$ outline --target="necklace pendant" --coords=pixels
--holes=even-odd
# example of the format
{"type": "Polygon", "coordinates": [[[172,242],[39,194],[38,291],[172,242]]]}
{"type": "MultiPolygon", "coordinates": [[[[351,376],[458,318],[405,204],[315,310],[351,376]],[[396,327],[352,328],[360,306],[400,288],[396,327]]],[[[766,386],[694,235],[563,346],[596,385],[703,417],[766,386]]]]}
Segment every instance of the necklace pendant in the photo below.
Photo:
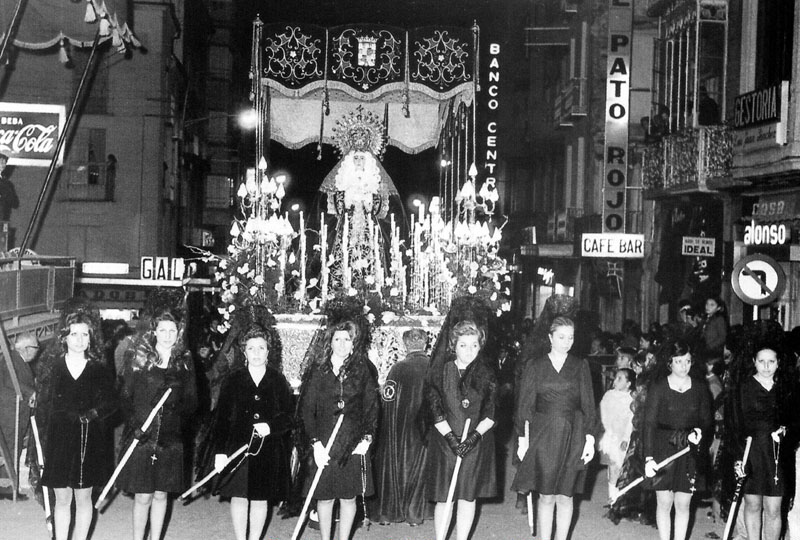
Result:
{"type": "Polygon", "coordinates": [[[778,478],[777,471],[774,477],[774,480],[776,487],[778,483],[778,478]]]}
{"type": "Polygon", "coordinates": [[[155,452],[150,456],[151,464],[153,466],[158,459],[158,458],[155,452]]]}
{"type": "Polygon", "coordinates": [[[341,400],[341,399],[337,401],[337,406],[339,410],[343,410],[345,405],[345,404],[344,400],[341,400]]]}
{"type": "Polygon", "coordinates": [[[461,402],[462,408],[466,409],[469,408],[470,404],[470,401],[467,397],[463,398],[461,402]]]}

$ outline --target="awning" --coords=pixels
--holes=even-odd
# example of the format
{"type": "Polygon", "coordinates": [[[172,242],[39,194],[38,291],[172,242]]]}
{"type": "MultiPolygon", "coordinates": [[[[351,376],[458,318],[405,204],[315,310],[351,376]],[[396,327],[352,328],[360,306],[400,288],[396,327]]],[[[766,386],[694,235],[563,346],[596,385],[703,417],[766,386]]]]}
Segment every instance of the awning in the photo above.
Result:
{"type": "MultiPolygon", "coordinates": [[[[124,42],[138,48],[139,44],[128,25],[130,18],[129,2],[125,0],[91,0],[78,2],[63,0],[26,0],[14,37],[14,45],[21,48],[39,50],[53,47],[61,43],[65,38],[73,47],[90,47],[99,28],[104,40],[112,40],[115,47],[122,47],[124,42]]],[[[7,30],[17,6],[18,0],[0,0],[0,39],[7,30]]]]}

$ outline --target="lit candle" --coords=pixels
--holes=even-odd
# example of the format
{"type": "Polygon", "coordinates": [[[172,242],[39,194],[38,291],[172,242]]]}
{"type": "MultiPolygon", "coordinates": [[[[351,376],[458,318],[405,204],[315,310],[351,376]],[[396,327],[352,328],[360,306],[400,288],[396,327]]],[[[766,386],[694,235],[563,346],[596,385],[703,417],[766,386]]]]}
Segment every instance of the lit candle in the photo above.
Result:
{"type": "Polygon", "coordinates": [[[285,288],[286,254],[285,236],[280,236],[278,241],[279,249],[279,266],[280,270],[278,278],[277,298],[280,300],[283,296],[285,288]]]}
{"type": "Polygon", "coordinates": [[[306,282],[306,242],[304,218],[303,211],[299,211],[299,228],[300,238],[299,242],[300,246],[300,297],[299,299],[301,308],[305,304],[306,282]]]}
{"type": "Polygon", "coordinates": [[[342,284],[346,294],[349,289],[351,282],[350,283],[349,268],[349,248],[348,244],[349,240],[349,219],[346,209],[344,213],[344,218],[342,240],[342,266],[341,264],[342,272],[342,284]]]}
{"type": "Polygon", "coordinates": [[[425,207],[424,203],[420,202],[419,204],[418,211],[419,222],[422,223],[424,222],[424,213],[425,207]]]}
{"type": "Polygon", "coordinates": [[[328,282],[328,275],[329,277],[327,262],[327,228],[324,217],[324,211],[320,218],[320,236],[319,240],[320,244],[320,259],[321,263],[320,267],[321,295],[321,300],[323,305],[327,302],[328,282]]]}
{"type": "Polygon", "coordinates": [[[384,283],[382,264],[381,259],[380,236],[380,226],[376,222],[374,229],[374,246],[375,268],[376,288],[379,294],[384,283]]]}

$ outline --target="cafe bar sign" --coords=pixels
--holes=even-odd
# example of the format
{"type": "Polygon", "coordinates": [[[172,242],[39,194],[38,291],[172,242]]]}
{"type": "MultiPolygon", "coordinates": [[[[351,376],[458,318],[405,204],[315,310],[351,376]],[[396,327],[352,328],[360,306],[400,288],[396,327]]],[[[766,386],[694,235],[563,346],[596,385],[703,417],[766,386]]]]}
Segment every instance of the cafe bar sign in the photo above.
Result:
{"type": "MultiPolygon", "coordinates": [[[[0,153],[9,156],[9,165],[16,166],[30,166],[49,167],[56,150],[58,138],[64,126],[65,120],[65,107],[61,105],[55,105],[0,102],[0,153]]],[[[57,165],[63,164],[63,148],[58,157],[57,165]]]]}
{"type": "Polygon", "coordinates": [[[583,233],[581,241],[581,254],[583,257],[606,258],[644,258],[644,235],[640,234],[608,233],[583,233]]]}

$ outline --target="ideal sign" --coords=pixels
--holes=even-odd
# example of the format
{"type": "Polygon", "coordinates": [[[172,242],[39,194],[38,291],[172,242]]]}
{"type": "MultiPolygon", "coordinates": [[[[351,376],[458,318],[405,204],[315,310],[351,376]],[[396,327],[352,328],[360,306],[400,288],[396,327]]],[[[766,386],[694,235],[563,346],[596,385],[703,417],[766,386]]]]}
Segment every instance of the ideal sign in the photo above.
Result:
{"type": "Polygon", "coordinates": [[[598,233],[583,233],[581,241],[581,255],[584,257],[607,258],[644,258],[644,235],[640,234],[598,233]]]}
{"type": "MultiPolygon", "coordinates": [[[[51,105],[16,103],[0,103],[0,152],[9,156],[9,165],[16,166],[37,166],[48,167],[55,155],[59,135],[64,127],[65,119],[65,107],[60,105],[51,105]]],[[[63,148],[58,157],[58,166],[63,163],[63,148]]]]}
{"type": "Polygon", "coordinates": [[[606,79],[604,170],[602,225],[604,232],[624,233],[625,227],[627,175],[628,171],[628,135],[630,91],[630,66],[632,43],[633,0],[609,0],[609,31],[606,79]]]}
{"type": "Polygon", "coordinates": [[[154,257],[142,257],[140,267],[140,276],[142,280],[152,280],[161,281],[182,280],[185,271],[184,258],[154,257]]]}
{"type": "Polygon", "coordinates": [[[682,237],[682,255],[698,257],[713,257],[715,254],[715,239],[706,237],[682,237]]]}

